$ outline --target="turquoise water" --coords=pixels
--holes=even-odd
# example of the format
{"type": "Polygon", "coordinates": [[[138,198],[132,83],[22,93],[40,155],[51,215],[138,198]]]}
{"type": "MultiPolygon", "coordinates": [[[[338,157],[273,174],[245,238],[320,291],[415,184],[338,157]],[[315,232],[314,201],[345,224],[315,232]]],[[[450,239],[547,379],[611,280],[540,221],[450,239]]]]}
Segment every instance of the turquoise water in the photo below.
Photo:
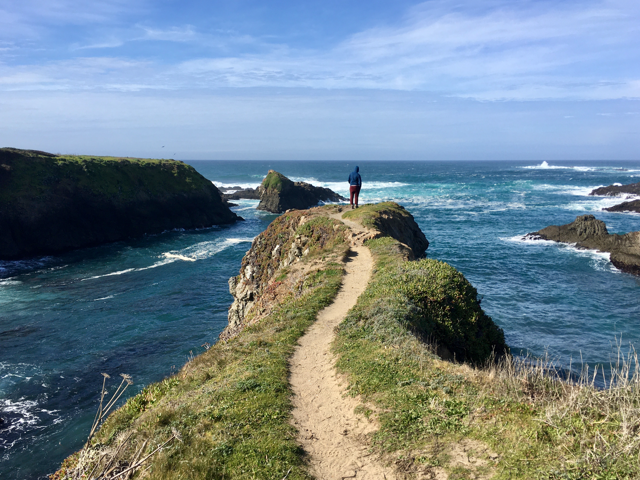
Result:
{"type": "MultiPolygon", "coordinates": [[[[202,352],[204,343],[213,343],[226,323],[226,311],[231,301],[226,280],[236,273],[252,239],[276,217],[254,209],[258,201],[242,201],[233,209],[247,220],[236,225],[193,231],[177,231],[56,256],[17,262],[0,262],[0,416],[8,421],[0,431],[0,479],[41,478],[55,469],[62,459],[82,445],[94,414],[102,379],[100,373],[133,375],[131,394],[179,369],[191,356],[202,352]]],[[[584,362],[608,364],[618,339],[625,347],[640,344],[640,279],[615,270],[606,254],[584,251],[551,242],[524,242],[521,236],[551,224],[565,224],[588,212],[605,221],[611,233],[640,230],[640,215],[599,211],[622,200],[587,196],[590,190],[603,184],[640,182],[640,161],[636,162],[510,162],[358,162],[363,178],[362,202],[395,200],[410,210],[430,241],[428,257],[450,262],[472,282],[483,299],[482,306],[505,331],[508,344],[517,352],[543,355],[546,351],[564,366],[584,362]]],[[[354,162],[192,162],[204,176],[220,185],[257,186],[268,170],[273,168],[296,180],[303,180],[347,194],[346,179],[354,162]]]]}

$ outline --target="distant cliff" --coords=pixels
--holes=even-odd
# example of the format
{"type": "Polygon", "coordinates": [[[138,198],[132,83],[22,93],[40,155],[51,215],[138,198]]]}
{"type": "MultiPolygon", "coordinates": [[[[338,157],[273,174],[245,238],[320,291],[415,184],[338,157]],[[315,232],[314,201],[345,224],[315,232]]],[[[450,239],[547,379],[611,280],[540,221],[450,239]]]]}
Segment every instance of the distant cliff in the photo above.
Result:
{"type": "Polygon", "coordinates": [[[2,148],[0,152],[0,258],[9,259],[46,254],[53,254],[72,249],[116,241],[177,228],[198,228],[233,223],[240,218],[225,206],[216,187],[192,167],[181,162],[169,160],[147,160],[127,158],[55,155],[37,151],[2,148]]]}

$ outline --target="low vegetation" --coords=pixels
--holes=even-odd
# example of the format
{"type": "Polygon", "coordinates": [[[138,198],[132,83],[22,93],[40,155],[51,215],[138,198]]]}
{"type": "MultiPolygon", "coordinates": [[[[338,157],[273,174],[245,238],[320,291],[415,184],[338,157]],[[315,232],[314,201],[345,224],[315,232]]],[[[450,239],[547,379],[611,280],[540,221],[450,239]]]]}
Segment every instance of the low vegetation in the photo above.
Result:
{"type": "Polygon", "coordinates": [[[134,198],[141,190],[154,196],[157,192],[176,193],[200,189],[208,181],[192,167],[179,161],[78,155],[54,155],[36,151],[1,148],[0,153],[0,198],[7,201],[26,195],[36,197],[49,191],[52,185],[65,189],[84,189],[109,197],[118,197],[124,200],[134,198]],[[11,178],[11,182],[3,182],[4,177],[11,178]]]}
{"type": "Polygon", "coordinates": [[[293,182],[283,175],[271,169],[263,180],[261,185],[263,189],[268,190],[275,190],[281,192],[286,188],[293,185],[293,182]]]}
{"type": "MultiPolygon", "coordinates": [[[[363,400],[357,412],[378,421],[379,429],[369,438],[372,452],[397,468],[400,478],[499,479],[631,479],[640,477],[640,381],[636,356],[620,361],[605,389],[595,388],[595,372],[586,370],[578,381],[565,381],[549,361],[511,357],[506,349],[503,333],[480,308],[476,291],[460,273],[443,262],[426,259],[404,263],[404,249],[391,237],[368,240],[376,264],[369,287],[338,329],[333,346],[339,371],[346,375],[349,393],[363,400]],[[451,356],[451,361],[443,361],[438,354],[451,356]]],[[[283,256],[277,255],[277,262],[269,263],[277,244],[286,250],[303,239],[314,253],[300,260],[316,268],[298,270],[295,283],[270,313],[226,342],[220,342],[188,363],[177,375],[149,386],[109,417],[90,442],[88,449],[69,458],[54,479],[70,479],[108,457],[117,474],[146,458],[137,475],[151,478],[220,479],[225,478],[292,479],[310,478],[290,420],[291,410],[288,362],[298,340],[322,308],[331,303],[340,286],[343,270],[339,260],[346,246],[339,238],[342,226],[323,216],[300,221],[302,212],[292,212],[279,218],[263,236],[264,245],[255,243],[271,282],[291,281],[291,266],[275,271],[283,256]]],[[[375,226],[376,209],[347,212],[347,216],[375,226]]]]}
{"type": "Polygon", "coordinates": [[[595,387],[593,374],[586,371],[579,381],[567,383],[549,361],[515,358],[507,355],[497,358],[487,350],[487,345],[503,346],[502,333],[479,308],[475,291],[461,275],[448,265],[432,260],[400,262],[396,242],[388,237],[367,242],[376,259],[376,269],[368,288],[339,329],[334,345],[338,369],[347,375],[350,393],[363,399],[362,415],[376,415],[380,428],[371,438],[372,448],[407,476],[438,475],[452,479],[490,478],[503,479],[600,479],[639,478],[640,429],[640,391],[636,357],[619,364],[613,382],[604,390],[595,387]],[[436,354],[438,343],[463,354],[472,364],[441,360],[436,354]]]}
{"type": "MultiPolygon", "coordinates": [[[[118,450],[119,445],[126,445],[119,452],[118,473],[127,469],[134,461],[141,446],[146,442],[146,449],[138,455],[145,456],[172,437],[177,437],[149,460],[147,475],[151,478],[220,479],[254,478],[265,479],[295,479],[308,478],[300,449],[296,443],[294,429],[288,422],[291,408],[287,361],[304,330],[313,322],[319,310],[331,303],[341,283],[342,269],[338,264],[309,274],[300,287],[302,294],[293,294],[273,313],[258,323],[244,330],[229,342],[220,342],[188,363],[179,374],[149,386],[109,417],[90,444],[96,459],[106,450],[118,450]]],[[[54,479],[72,478],[78,466],[78,454],[67,461],[54,479]]]]}

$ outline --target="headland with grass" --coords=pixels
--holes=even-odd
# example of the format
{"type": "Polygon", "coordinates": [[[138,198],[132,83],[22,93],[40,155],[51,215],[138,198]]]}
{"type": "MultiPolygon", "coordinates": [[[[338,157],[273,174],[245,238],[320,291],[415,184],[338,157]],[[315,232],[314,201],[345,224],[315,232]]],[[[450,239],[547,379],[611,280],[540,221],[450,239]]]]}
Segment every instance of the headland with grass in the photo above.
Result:
{"type": "Polygon", "coordinates": [[[218,189],[191,166],[178,161],[71,155],[56,155],[40,151],[0,148],[0,259],[11,259],[54,254],[77,248],[97,245],[180,228],[190,229],[233,223],[240,218],[223,203],[218,189]]]}
{"type": "Polygon", "coordinates": [[[84,449],[68,458],[53,478],[83,478],[82,474],[105,478],[311,478],[314,466],[297,440],[299,433],[293,425],[290,361],[300,339],[324,308],[334,303],[344,277],[350,251],[360,244],[370,251],[373,261],[371,280],[337,329],[331,344],[338,376],[343,379],[344,393],[356,401],[359,421],[373,425],[369,433],[359,438],[368,454],[399,478],[476,478],[524,479],[635,478],[639,474],[637,429],[638,381],[633,358],[621,359],[605,389],[593,385],[597,372],[584,371],[582,377],[566,379],[545,360],[511,357],[501,329],[483,312],[474,287],[449,264],[421,257],[426,246],[415,247],[419,235],[410,224],[410,214],[397,204],[383,203],[345,212],[338,205],[282,214],[255,240],[231,286],[237,308],[230,310],[230,324],[219,342],[187,363],[179,373],[149,386],[109,416],[84,449]],[[385,224],[405,227],[385,230],[385,224]]]}

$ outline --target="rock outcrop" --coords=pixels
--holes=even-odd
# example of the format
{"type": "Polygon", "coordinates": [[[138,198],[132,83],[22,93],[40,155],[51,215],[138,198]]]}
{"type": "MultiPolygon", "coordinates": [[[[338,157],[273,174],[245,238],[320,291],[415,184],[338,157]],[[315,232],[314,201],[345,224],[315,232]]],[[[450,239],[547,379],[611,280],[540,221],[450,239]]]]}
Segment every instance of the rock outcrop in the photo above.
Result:
{"type": "Polygon", "coordinates": [[[240,187],[218,187],[222,194],[223,200],[230,200],[249,199],[260,200],[260,187],[253,189],[251,188],[243,189],[240,187]]]}
{"type": "MultiPolygon", "coordinates": [[[[228,325],[221,335],[222,339],[230,338],[246,325],[249,320],[266,312],[274,297],[279,295],[282,291],[290,291],[296,283],[296,275],[295,270],[304,258],[309,256],[313,257],[319,251],[330,251],[334,254],[340,254],[346,251],[353,240],[353,233],[340,221],[329,216],[338,212],[341,216],[343,207],[333,206],[325,206],[304,210],[295,210],[279,217],[272,222],[267,229],[255,238],[250,249],[243,259],[239,275],[229,279],[230,292],[234,298],[228,314],[228,325]],[[286,282],[276,280],[282,273],[287,268],[286,282]]],[[[389,236],[401,242],[402,256],[407,259],[422,258],[429,243],[409,212],[399,205],[392,202],[386,202],[376,205],[375,221],[367,226],[372,229],[366,238],[375,238],[389,236]]],[[[349,210],[344,218],[349,219],[358,210],[349,210]]]]}
{"type": "Polygon", "coordinates": [[[368,205],[364,208],[356,210],[349,211],[345,214],[345,218],[356,218],[364,216],[364,221],[367,227],[377,230],[380,236],[388,236],[397,240],[408,247],[410,251],[408,258],[412,259],[424,257],[429,245],[429,242],[411,214],[402,206],[394,202],[384,202],[374,205],[368,205]]]}
{"type": "Polygon", "coordinates": [[[610,212],[629,212],[640,213],[640,200],[631,200],[633,201],[629,201],[610,207],[602,209],[610,212]]]}
{"type": "Polygon", "coordinates": [[[124,158],[76,156],[60,156],[43,152],[4,148],[0,152],[0,259],[11,259],[48,254],[151,234],[177,228],[199,228],[222,224],[229,224],[241,219],[224,204],[216,187],[192,167],[181,162],[169,160],[147,160],[124,158]]]}
{"type": "Polygon", "coordinates": [[[597,250],[610,253],[610,260],[615,267],[623,271],[640,276],[640,232],[632,232],[622,235],[609,233],[604,222],[597,219],[592,215],[584,215],[576,218],[574,222],[564,225],[547,227],[537,232],[528,234],[525,238],[550,240],[563,243],[574,244],[579,248],[597,250]]]}
{"type": "Polygon", "coordinates": [[[266,211],[273,213],[282,213],[290,209],[307,209],[317,205],[321,202],[337,202],[344,201],[347,199],[326,188],[316,187],[304,182],[294,182],[283,175],[273,170],[270,170],[259,188],[260,194],[260,203],[257,208],[266,211]]]}
{"type": "Polygon", "coordinates": [[[631,184],[623,185],[610,185],[605,187],[601,187],[593,190],[589,195],[606,196],[619,196],[627,194],[630,195],[640,195],[640,182],[631,184]]]}

